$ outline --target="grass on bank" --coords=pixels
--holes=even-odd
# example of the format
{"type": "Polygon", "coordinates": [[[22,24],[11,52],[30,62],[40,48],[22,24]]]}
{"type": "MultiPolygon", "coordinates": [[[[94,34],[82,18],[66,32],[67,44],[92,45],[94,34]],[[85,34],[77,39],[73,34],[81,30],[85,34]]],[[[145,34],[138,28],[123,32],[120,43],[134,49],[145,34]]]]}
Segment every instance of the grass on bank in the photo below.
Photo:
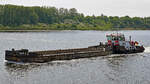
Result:
{"type": "Polygon", "coordinates": [[[47,24],[39,23],[35,25],[28,24],[24,24],[19,26],[4,26],[0,25],[0,31],[4,31],[17,30],[23,30],[21,31],[26,30],[40,30],[38,31],[42,30],[46,30],[44,31],[49,30],[150,30],[147,28],[112,28],[112,25],[107,24],[107,25],[100,26],[98,25],[93,25],[95,26],[88,24],[81,24],[83,23],[77,24],[63,24],[65,23],[59,24],[47,24]]]}

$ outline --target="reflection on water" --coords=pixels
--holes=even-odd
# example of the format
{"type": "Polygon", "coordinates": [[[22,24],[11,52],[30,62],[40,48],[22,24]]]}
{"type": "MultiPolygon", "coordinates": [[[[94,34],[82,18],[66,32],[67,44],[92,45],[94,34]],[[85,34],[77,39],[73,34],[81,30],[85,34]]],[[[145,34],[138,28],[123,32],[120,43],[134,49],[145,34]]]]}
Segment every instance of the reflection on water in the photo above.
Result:
{"type": "Polygon", "coordinates": [[[7,72],[8,72],[10,76],[16,78],[16,77],[20,79],[20,77],[22,77],[26,76],[29,71],[34,69],[38,67],[39,67],[41,66],[37,64],[33,65],[35,64],[22,64],[10,63],[6,62],[5,65],[6,67],[5,68],[7,72]]]}
{"type": "Polygon", "coordinates": [[[15,75],[13,74],[20,75],[24,75],[22,74],[28,72],[38,69],[42,69],[42,67],[50,67],[57,66],[66,65],[70,67],[75,67],[76,64],[77,64],[80,59],[75,59],[78,60],[77,62],[76,60],[76,62],[74,65],[71,63],[68,62],[73,62],[74,61],[75,63],[75,60],[70,60],[64,61],[66,60],[62,61],[55,61],[44,63],[23,63],[9,62],[10,61],[5,62],[5,68],[7,71],[8,72],[10,73],[8,74],[15,75]]]}
{"type": "Polygon", "coordinates": [[[25,72],[37,67],[40,67],[40,65],[36,64],[19,64],[6,62],[5,65],[6,66],[6,70],[8,70],[8,72],[16,72],[20,71],[25,72]]]}

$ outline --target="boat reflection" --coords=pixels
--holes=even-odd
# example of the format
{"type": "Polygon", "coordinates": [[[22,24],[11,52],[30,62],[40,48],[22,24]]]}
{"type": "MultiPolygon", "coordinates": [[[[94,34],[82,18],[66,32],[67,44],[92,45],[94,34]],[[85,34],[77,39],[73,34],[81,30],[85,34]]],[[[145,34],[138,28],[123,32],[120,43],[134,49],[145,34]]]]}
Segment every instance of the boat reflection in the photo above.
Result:
{"type": "Polygon", "coordinates": [[[17,72],[15,73],[22,72],[20,73],[32,71],[36,70],[43,69],[43,66],[45,68],[49,67],[53,68],[51,67],[67,66],[71,67],[75,67],[77,63],[78,64],[80,60],[81,59],[76,60],[78,59],[74,60],[69,60],[65,61],[67,60],[61,61],[55,61],[44,63],[24,63],[10,62],[5,62],[5,68],[7,71],[8,72],[11,74],[12,73],[14,73],[17,72]]]}

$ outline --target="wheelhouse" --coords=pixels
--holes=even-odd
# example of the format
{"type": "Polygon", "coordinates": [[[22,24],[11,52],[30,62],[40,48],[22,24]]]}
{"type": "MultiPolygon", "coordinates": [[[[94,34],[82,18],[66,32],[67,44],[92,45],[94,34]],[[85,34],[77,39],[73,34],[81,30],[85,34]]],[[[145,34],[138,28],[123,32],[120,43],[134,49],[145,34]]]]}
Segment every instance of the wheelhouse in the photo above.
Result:
{"type": "Polygon", "coordinates": [[[125,41],[125,37],[124,34],[117,34],[119,33],[115,34],[106,35],[107,39],[107,41],[117,41],[115,40],[120,41],[125,41]]]}

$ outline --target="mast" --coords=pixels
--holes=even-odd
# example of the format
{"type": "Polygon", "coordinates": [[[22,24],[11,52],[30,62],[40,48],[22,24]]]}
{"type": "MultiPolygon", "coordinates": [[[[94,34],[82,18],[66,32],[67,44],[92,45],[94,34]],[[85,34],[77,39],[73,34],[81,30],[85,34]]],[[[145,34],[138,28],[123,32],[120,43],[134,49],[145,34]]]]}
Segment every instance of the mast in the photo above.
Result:
{"type": "Polygon", "coordinates": [[[131,36],[129,36],[129,41],[131,41],[131,36]]]}

